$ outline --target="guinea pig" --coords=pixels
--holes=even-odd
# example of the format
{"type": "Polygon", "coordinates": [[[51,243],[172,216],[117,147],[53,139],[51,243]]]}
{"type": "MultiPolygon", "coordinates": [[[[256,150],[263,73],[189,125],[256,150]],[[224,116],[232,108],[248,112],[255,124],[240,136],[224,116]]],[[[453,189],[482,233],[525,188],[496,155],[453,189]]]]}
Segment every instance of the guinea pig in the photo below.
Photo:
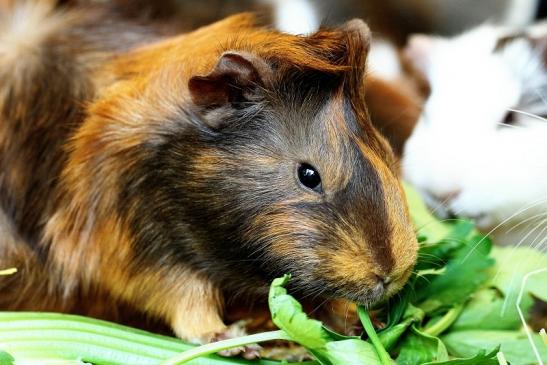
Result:
{"type": "Polygon", "coordinates": [[[545,23],[517,31],[489,25],[484,25],[453,38],[446,38],[417,35],[411,38],[406,53],[424,73],[430,83],[431,93],[425,104],[420,120],[406,144],[402,166],[405,178],[417,188],[428,203],[442,217],[457,215],[474,219],[482,230],[493,235],[495,242],[502,244],[524,244],[544,248],[547,237],[547,142],[547,104],[545,97],[547,91],[546,52],[547,28],[545,23]]]}
{"type": "Polygon", "coordinates": [[[224,303],[234,297],[265,296],[272,279],[289,272],[294,293],[373,304],[392,295],[404,285],[415,263],[417,244],[391,148],[370,123],[363,97],[366,56],[371,34],[360,19],[304,37],[284,34],[257,25],[252,14],[237,15],[187,34],[164,37],[151,25],[140,25],[94,8],[58,11],[45,1],[9,2],[0,2],[0,199],[4,220],[18,246],[1,250],[17,254],[0,257],[0,266],[24,266],[20,273],[0,286],[2,309],[39,309],[77,311],[76,299],[99,295],[165,321],[182,339],[206,341],[227,329],[222,317],[224,303]],[[25,265],[24,253],[33,254],[32,265],[25,265]]]}

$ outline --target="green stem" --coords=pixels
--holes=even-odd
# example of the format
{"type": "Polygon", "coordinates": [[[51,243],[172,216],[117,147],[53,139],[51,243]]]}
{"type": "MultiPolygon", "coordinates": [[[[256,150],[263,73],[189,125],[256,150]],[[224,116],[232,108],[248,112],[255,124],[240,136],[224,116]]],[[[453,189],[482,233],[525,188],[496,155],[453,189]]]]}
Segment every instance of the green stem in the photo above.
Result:
{"type": "Polygon", "coordinates": [[[17,269],[15,268],[8,268],[10,269],[0,270],[0,276],[3,275],[11,275],[17,272],[17,269]]]}
{"type": "Polygon", "coordinates": [[[451,326],[461,313],[463,309],[463,305],[459,304],[451,309],[439,320],[432,325],[423,329],[422,332],[435,337],[439,335],[451,326]]]}
{"type": "Polygon", "coordinates": [[[393,362],[390,356],[382,344],[374,328],[369,315],[364,307],[360,306],[358,308],[358,314],[361,321],[363,325],[364,329],[372,343],[377,353],[379,358],[382,365],[392,365],[393,362]]]}
{"type": "Polygon", "coordinates": [[[207,344],[185,351],[182,353],[165,361],[160,365],[178,365],[186,363],[193,359],[229,349],[262,342],[276,340],[286,340],[290,341],[292,339],[282,330],[276,330],[278,331],[273,331],[250,335],[233,339],[229,339],[207,344]]]}

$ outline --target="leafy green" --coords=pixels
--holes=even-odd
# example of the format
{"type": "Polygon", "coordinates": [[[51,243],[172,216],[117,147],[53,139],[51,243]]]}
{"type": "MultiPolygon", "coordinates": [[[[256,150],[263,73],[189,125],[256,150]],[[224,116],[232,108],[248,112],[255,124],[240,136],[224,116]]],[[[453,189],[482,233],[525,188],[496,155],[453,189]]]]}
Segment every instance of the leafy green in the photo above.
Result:
{"type": "MultiPolygon", "coordinates": [[[[499,290],[492,288],[486,288],[476,292],[466,306],[452,327],[453,331],[462,330],[479,329],[502,330],[516,330],[520,328],[522,324],[517,311],[516,303],[507,304],[503,295],[499,290]]],[[[524,313],[528,312],[533,302],[530,296],[526,296],[521,306],[524,313]]]]}
{"type": "Polygon", "coordinates": [[[323,348],[331,339],[330,335],[323,327],[322,323],[316,320],[310,319],[304,312],[300,303],[288,294],[284,287],[290,279],[290,275],[283,276],[285,277],[274,279],[271,285],[269,296],[269,304],[273,322],[280,328],[284,330],[289,336],[305,347],[310,349],[323,348]]]}
{"type": "Polygon", "coordinates": [[[475,356],[468,358],[455,359],[442,362],[432,362],[421,365],[434,365],[432,364],[439,365],[498,365],[498,362],[496,358],[496,354],[498,353],[499,349],[497,348],[489,353],[483,350],[479,351],[475,356]]]}
{"type": "Polygon", "coordinates": [[[327,331],[319,321],[309,318],[303,311],[299,302],[289,295],[284,287],[290,279],[290,274],[276,279],[272,282],[269,295],[269,304],[273,322],[288,335],[291,339],[307,348],[314,356],[320,364],[329,365],[361,364],[380,365],[380,360],[373,346],[367,342],[357,339],[359,338],[338,340],[339,336],[331,336],[332,331],[327,331]]]}
{"type": "Polygon", "coordinates": [[[401,337],[413,323],[418,323],[422,321],[424,317],[424,312],[420,309],[413,306],[409,304],[401,322],[398,323],[393,326],[382,331],[378,334],[381,341],[383,345],[387,350],[391,350],[397,342],[401,337]]]}
{"type": "MultiPolygon", "coordinates": [[[[492,256],[497,262],[496,266],[492,268],[491,277],[489,284],[499,289],[508,299],[508,304],[510,305],[516,302],[516,299],[520,290],[524,276],[534,271],[541,269],[547,269],[547,255],[543,254],[538,250],[528,247],[496,247],[492,252],[492,256]]],[[[526,292],[533,296],[547,302],[547,270],[529,277],[526,284],[526,292]]]]}
{"type": "Polygon", "coordinates": [[[400,353],[396,360],[397,364],[402,365],[409,365],[422,364],[430,362],[448,361],[448,353],[444,344],[439,338],[425,334],[419,330],[418,330],[414,324],[411,328],[411,332],[402,341],[400,353]]]}
{"type": "MultiPolygon", "coordinates": [[[[530,343],[525,333],[514,331],[474,330],[467,331],[457,331],[449,333],[442,338],[450,353],[455,356],[464,357],[470,357],[477,353],[477,349],[489,351],[499,346],[505,357],[512,365],[532,365],[538,363],[530,343]]],[[[547,346],[544,345],[539,335],[533,334],[533,341],[540,354],[543,362],[547,362],[547,346]]]]}
{"type": "Polygon", "coordinates": [[[9,354],[8,353],[1,350],[0,351],[0,365],[13,365],[13,363],[15,359],[9,354]]]}
{"type": "Polygon", "coordinates": [[[379,358],[372,345],[367,342],[357,339],[350,339],[348,340],[336,341],[328,342],[325,348],[325,352],[324,354],[331,363],[337,365],[360,364],[374,365],[381,364],[379,358]]]}
{"type": "Polygon", "coordinates": [[[494,265],[494,260],[488,257],[490,251],[491,245],[490,241],[482,236],[477,235],[468,241],[462,244],[462,247],[455,251],[446,266],[446,270],[444,274],[433,278],[430,284],[422,289],[418,294],[418,298],[425,301],[419,306],[427,312],[431,312],[442,307],[448,307],[465,302],[477,289],[489,279],[489,274],[487,269],[494,265]]]}

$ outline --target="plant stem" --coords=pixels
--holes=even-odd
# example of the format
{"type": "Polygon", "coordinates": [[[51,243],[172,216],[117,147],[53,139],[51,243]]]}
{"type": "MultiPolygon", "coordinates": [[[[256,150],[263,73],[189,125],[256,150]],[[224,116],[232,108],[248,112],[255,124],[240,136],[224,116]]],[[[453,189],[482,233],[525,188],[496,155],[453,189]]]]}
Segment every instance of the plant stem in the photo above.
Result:
{"type": "MultiPolygon", "coordinates": [[[[170,337],[158,335],[108,322],[80,316],[51,313],[27,312],[0,312],[0,342],[2,346],[2,350],[14,357],[18,361],[33,360],[37,362],[56,359],[73,360],[77,359],[87,362],[100,365],[124,365],[128,364],[151,365],[156,365],[185,351],[194,350],[195,346],[170,337]]],[[[205,359],[199,359],[196,363],[206,363],[212,365],[280,365],[277,361],[262,360],[254,362],[238,358],[223,358],[216,356],[212,356],[205,359]]],[[[285,339],[281,334],[274,339],[285,339]]],[[[254,339],[245,343],[261,341],[254,339]]],[[[313,364],[313,362],[302,363],[295,364],[313,364]]]]}
{"type": "Polygon", "coordinates": [[[277,340],[292,340],[283,330],[276,330],[278,331],[273,331],[250,335],[233,339],[229,339],[207,344],[194,348],[188,350],[163,362],[161,365],[177,365],[182,364],[199,357],[204,356],[221,351],[233,348],[266,341],[277,340]]]}
{"type": "Polygon", "coordinates": [[[0,270],[0,275],[11,275],[17,272],[17,269],[15,268],[8,268],[10,269],[0,270]]]}
{"type": "Polygon", "coordinates": [[[421,330],[426,334],[436,337],[449,328],[458,317],[463,309],[463,305],[459,304],[451,309],[438,321],[432,325],[421,330]]]}
{"type": "Polygon", "coordinates": [[[369,315],[364,307],[360,306],[358,308],[358,314],[361,321],[363,325],[364,329],[372,343],[377,353],[379,358],[382,365],[392,365],[393,362],[390,356],[386,350],[383,346],[374,328],[369,315]]]}

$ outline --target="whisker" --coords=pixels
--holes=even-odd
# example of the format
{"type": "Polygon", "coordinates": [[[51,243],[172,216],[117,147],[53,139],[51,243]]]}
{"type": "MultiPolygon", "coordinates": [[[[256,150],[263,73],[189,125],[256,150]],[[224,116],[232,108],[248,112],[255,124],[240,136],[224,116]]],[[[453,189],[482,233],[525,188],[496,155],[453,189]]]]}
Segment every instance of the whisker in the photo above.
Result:
{"type": "Polygon", "coordinates": [[[449,196],[444,199],[445,200],[439,201],[437,203],[437,207],[431,211],[431,214],[435,214],[438,210],[447,206],[447,202],[451,199],[450,198],[449,196]]]}
{"type": "Polygon", "coordinates": [[[329,300],[328,298],[326,299],[319,304],[311,311],[310,312],[308,315],[310,316],[314,313],[328,301],[329,300]]]}
{"type": "MultiPolygon", "coordinates": [[[[519,246],[521,246],[523,242],[525,242],[528,237],[541,227],[541,223],[540,223],[526,234],[516,245],[512,247],[513,251],[517,250],[519,246]]],[[[516,276],[517,268],[516,270],[516,265],[515,268],[512,273],[511,278],[509,282],[509,287],[511,288],[513,287],[516,276]]],[[[504,315],[508,303],[510,298],[509,294],[504,300],[501,311],[502,315],[504,315]]],[[[499,274],[500,274],[502,269],[500,268],[499,268],[494,276],[495,279],[499,274]]],[[[547,222],[547,219],[544,221],[547,222]]]]}
{"type": "Polygon", "coordinates": [[[545,122],[547,122],[547,119],[542,117],[535,114],[529,113],[525,111],[520,110],[511,108],[508,108],[508,110],[513,112],[522,114],[539,120],[545,122]]]}
{"type": "Polygon", "coordinates": [[[526,127],[512,124],[508,124],[500,122],[495,123],[503,127],[512,128],[522,129],[526,127]]]}
{"type": "MultiPolygon", "coordinates": [[[[537,250],[543,253],[543,247],[547,241],[547,235],[543,236],[545,232],[546,230],[547,232],[547,224],[540,232],[534,240],[534,242],[531,246],[532,248],[537,250]],[[536,241],[541,237],[545,237],[542,239],[536,244],[535,241],[536,241]]],[[[546,223],[547,221],[547,220],[545,221],[546,223]]]]}
{"type": "Polygon", "coordinates": [[[539,199],[532,203],[528,204],[525,208],[521,208],[521,209],[504,220],[488,232],[485,236],[485,237],[478,241],[472,248],[468,253],[462,260],[462,262],[463,262],[469,258],[469,257],[480,244],[497,229],[518,215],[542,203],[547,201],[547,199],[539,199]]]}
{"type": "Polygon", "coordinates": [[[530,222],[531,220],[533,224],[534,219],[545,216],[547,215],[547,212],[542,212],[544,213],[540,213],[526,219],[513,226],[509,229],[508,228],[507,233],[509,233],[511,232],[522,225],[530,222]]]}

